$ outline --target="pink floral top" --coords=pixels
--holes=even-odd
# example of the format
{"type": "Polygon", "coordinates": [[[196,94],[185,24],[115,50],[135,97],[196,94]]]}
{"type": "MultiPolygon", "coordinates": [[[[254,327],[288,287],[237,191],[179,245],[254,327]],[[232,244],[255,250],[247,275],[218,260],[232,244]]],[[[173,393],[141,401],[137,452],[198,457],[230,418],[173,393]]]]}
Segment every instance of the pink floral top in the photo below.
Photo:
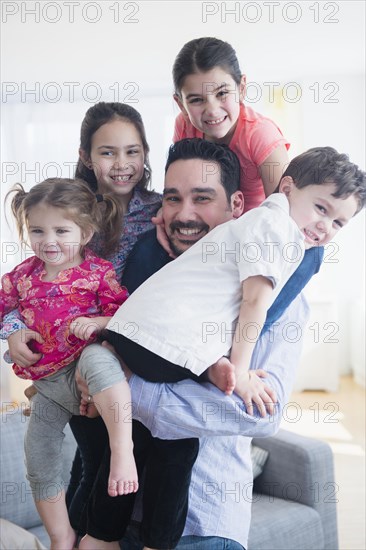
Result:
{"type": "Polygon", "coordinates": [[[81,316],[112,316],[128,296],[127,290],[118,284],[115,272],[111,263],[94,255],[90,250],[86,250],[85,259],[82,264],[60,272],[56,279],[50,282],[42,280],[45,274],[43,262],[35,256],[27,259],[16,267],[12,272],[3,276],[0,294],[0,321],[7,312],[18,307],[22,318],[29,329],[39,332],[45,341],[42,345],[32,340],[32,351],[42,353],[43,357],[35,365],[25,368],[13,364],[14,371],[20,378],[36,380],[53,374],[77,358],[86,346],[96,339],[94,335],[88,341],[80,340],[70,333],[69,326],[74,319],[81,316]]]}

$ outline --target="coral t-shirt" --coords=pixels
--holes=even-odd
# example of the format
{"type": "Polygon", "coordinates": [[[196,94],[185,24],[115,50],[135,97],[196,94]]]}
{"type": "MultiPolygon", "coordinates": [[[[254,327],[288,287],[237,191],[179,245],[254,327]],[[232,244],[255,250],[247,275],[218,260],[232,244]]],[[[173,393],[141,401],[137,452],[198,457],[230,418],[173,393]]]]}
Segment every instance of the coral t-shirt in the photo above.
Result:
{"type": "MultiPolygon", "coordinates": [[[[281,131],[275,123],[270,119],[261,115],[250,108],[241,104],[239,116],[236,128],[233,136],[229,144],[230,149],[235,152],[238,157],[241,167],[240,184],[240,188],[244,195],[245,202],[244,207],[245,212],[261,204],[265,198],[265,194],[262,180],[259,171],[259,167],[274,150],[281,145],[285,145],[288,150],[290,145],[284,137],[281,131]]],[[[173,142],[186,138],[204,138],[203,133],[198,130],[180,114],[176,117],[173,142]]]]}

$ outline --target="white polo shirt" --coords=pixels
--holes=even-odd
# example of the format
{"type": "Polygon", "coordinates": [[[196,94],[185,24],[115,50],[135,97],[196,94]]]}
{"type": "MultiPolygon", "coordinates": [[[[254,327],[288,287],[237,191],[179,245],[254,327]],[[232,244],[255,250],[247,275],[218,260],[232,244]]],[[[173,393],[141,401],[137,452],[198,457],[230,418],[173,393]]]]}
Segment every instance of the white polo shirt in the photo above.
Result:
{"type": "MultiPolygon", "coordinates": [[[[261,206],[253,209],[237,219],[219,225],[179,257],[165,266],[146,281],[128,298],[108,323],[107,328],[132,340],[156,354],[199,375],[222,356],[229,354],[242,300],[241,283],[248,277],[261,275],[269,278],[274,286],[272,303],[301,262],[304,254],[304,236],[289,214],[289,204],[285,194],[277,193],[266,199],[261,206]]],[[[243,327],[243,331],[250,330],[251,338],[258,329],[258,336],[262,327],[243,327]]]]}

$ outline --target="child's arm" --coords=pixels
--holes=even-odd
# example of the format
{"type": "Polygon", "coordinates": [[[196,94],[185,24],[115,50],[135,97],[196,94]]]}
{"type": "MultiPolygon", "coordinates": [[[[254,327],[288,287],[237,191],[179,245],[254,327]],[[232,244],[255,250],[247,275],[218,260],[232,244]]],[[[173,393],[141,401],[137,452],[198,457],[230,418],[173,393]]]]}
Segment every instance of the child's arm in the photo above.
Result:
{"type": "Polygon", "coordinates": [[[75,319],[70,323],[70,332],[78,338],[84,340],[88,340],[93,334],[101,332],[107,325],[111,318],[123,302],[127,299],[128,293],[126,288],[120,286],[116,278],[116,274],[111,264],[104,262],[101,266],[100,270],[101,276],[98,291],[98,303],[100,316],[82,316],[75,319]]]}
{"type": "Polygon", "coordinates": [[[112,317],[123,303],[125,302],[128,296],[128,292],[127,289],[119,284],[116,274],[111,264],[103,274],[103,269],[98,290],[98,297],[99,313],[103,316],[112,317]]]}
{"type": "Polygon", "coordinates": [[[23,368],[28,367],[40,360],[42,356],[40,353],[33,353],[27,344],[32,340],[35,340],[41,344],[44,342],[42,336],[37,332],[31,329],[28,329],[21,319],[21,317],[18,309],[12,311],[4,316],[3,323],[0,332],[0,339],[7,340],[9,350],[4,355],[4,360],[9,363],[15,363],[23,368]]]}
{"type": "Polygon", "coordinates": [[[111,318],[110,316],[99,316],[97,317],[79,317],[73,320],[70,324],[70,332],[78,338],[82,340],[88,340],[93,334],[101,332],[107,325],[111,318]]]}
{"type": "Polygon", "coordinates": [[[253,406],[252,402],[256,403],[261,412],[265,412],[266,395],[273,396],[267,392],[261,379],[264,377],[263,372],[256,374],[254,370],[249,372],[249,368],[251,359],[255,345],[258,339],[265,321],[268,308],[273,290],[272,282],[267,278],[263,276],[251,276],[242,283],[242,300],[231,351],[230,357],[230,361],[235,367],[236,384],[234,390],[244,400],[249,414],[253,414],[253,406]]]}
{"type": "Polygon", "coordinates": [[[3,320],[1,327],[0,334],[0,339],[7,340],[13,333],[22,329],[26,329],[27,328],[24,322],[22,321],[19,309],[15,309],[4,315],[3,320]]]}
{"type": "Polygon", "coordinates": [[[230,358],[223,357],[207,370],[207,379],[227,394],[231,395],[233,391],[243,399],[248,413],[253,415],[253,403],[256,404],[261,416],[266,416],[266,410],[273,415],[276,398],[275,392],[262,381],[268,374],[262,369],[248,371],[255,345],[260,335],[266,316],[273,288],[271,281],[266,276],[250,276],[242,284],[242,300],[231,351],[230,358]]]}
{"type": "Polygon", "coordinates": [[[19,304],[18,281],[24,271],[22,267],[29,264],[31,260],[19,265],[14,270],[9,273],[4,275],[1,280],[2,286],[0,290],[0,320],[4,321],[1,331],[1,339],[8,339],[9,353],[4,354],[7,361],[9,355],[11,361],[22,367],[29,367],[40,359],[42,355],[33,353],[27,345],[28,341],[35,340],[43,344],[43,339],[41,335],[35,331],[29,330],[23,322],[17,308],[19,304]]]}
{"type": "Polygon", "coordinates": [[[266,197],[267,197],[276,189],[280,182],[283,173],[289,163],[289,159],[286,147],[285,145],[279,145],[265,160],[259,167],[260,172],[266,197]]]}
{"type": "Polygon", "coordinates": [[[241,304],[230,356],[230,360],[236,367],[238,374],[244,371],[248,374],[251,356],[257,340],[264,323],[273,290],[272,282],[268,278],[258,275],[247,278],[242,284],[242,300],[241,304]]]}
{"type": "Polygon", "coordinates": [[[9,353],[4,354],[4,359],[8,362],[9,356],[12,362],[23,368],[29,367],[40,360],[42,357],[42,353],[35,353],[27,346],[28,342],[33,341],[43,344],[45,339],[37,332],[27,328],[23,328],[11,333],[7,340],[9,349],[9,353]]]}
{"type": "Polygon", "coordinates": [[[17,309],[19,302],[19,297],[17,288],[17,284],[16,269],[11,272],[3,276],[1,280],[0,297],[0,322],[2,322],[5,315],[9,313],[13,310],[17,309]]]}

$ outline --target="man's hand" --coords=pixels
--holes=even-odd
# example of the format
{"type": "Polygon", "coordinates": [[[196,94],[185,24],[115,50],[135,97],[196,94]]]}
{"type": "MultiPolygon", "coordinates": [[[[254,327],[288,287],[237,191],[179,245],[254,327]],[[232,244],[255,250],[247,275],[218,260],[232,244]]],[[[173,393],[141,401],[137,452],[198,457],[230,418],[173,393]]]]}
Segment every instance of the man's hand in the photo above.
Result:
{"type": "Polygon", "coordinates": [[[23,368],[31,366],[42,358],[42,354],[38,353],[33,353],[28,346],[27,343],[34,340],[41,344],[44,343],[42,336],[37,332],[27,329],[21,329],[11,334],[8,338],[9,353],[13,362],[23,368]]]}
{"type": "Polygon", "coordinates": [[[266,410],[271,416],[274,412],[274,405],[277,401],[276,393],[270,387],[265,385],[261,378],[267,377],[267,372],[261,369],[245,371],[242,373],[237,373],[237,379],[234,392],[242,398],[246,407],[248,414],[253,415],[253,402],[257,407],[262,418],[266,416],[266,410]]]}
{"type": "Polygon", "coordinates": [[[105,328],[109,321],[111,317],[79,317],[73,320],[70,324],[70,333],[74,335],[79,339],[87,341],[93,334],[101,332],[105,328]]]}

